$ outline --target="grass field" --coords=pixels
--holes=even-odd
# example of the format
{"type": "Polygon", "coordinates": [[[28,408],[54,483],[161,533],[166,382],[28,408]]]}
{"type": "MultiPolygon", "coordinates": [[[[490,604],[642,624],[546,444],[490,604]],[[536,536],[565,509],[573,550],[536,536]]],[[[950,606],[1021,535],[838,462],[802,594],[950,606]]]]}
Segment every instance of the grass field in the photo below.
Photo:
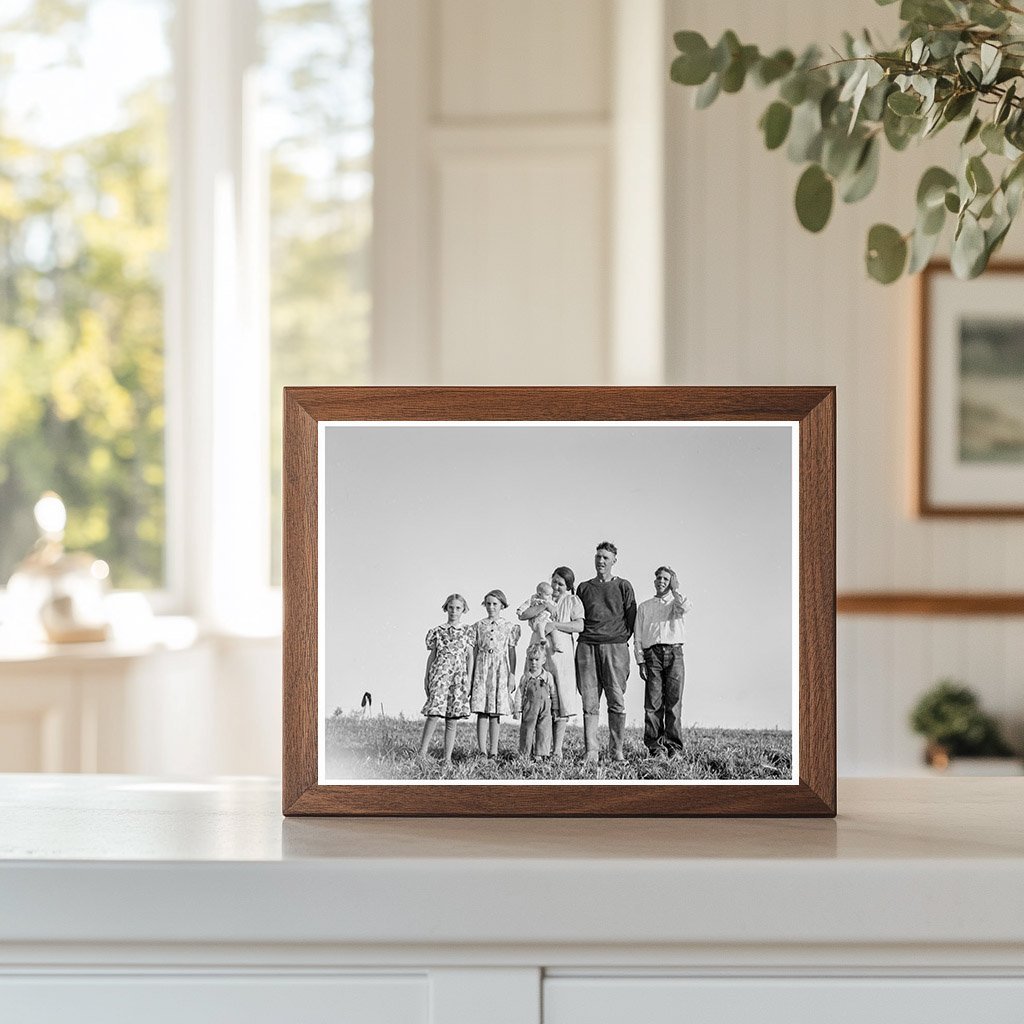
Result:
{"type": "Polygon", "coordinates": [[[786,730],[735,730],[694,727],[684,730],[684,753],[667,761],[648,758],[640,727],[628,727],[624,747],[626,762],[615,764],[606,760],[607,728],[603,724],[599,733],[603,760],[597,765],[583,765],[584,740],[579,725],[567,729],[562,761],[526,761],[518,756],[518,721],[503,722],[498,759],[484,759],[476,751],[475,719],[460,723],[451,767],[440,764],[444,723],[439,724],[427,759],[417,755],[424,720],[336,713],[327,719],[325,740],[327,776],[332,779],[434,779],[447,781],[570,780],[578,779],[598,781],[623,780],[789,780],[792,775],[792,734],[786,730]]]}

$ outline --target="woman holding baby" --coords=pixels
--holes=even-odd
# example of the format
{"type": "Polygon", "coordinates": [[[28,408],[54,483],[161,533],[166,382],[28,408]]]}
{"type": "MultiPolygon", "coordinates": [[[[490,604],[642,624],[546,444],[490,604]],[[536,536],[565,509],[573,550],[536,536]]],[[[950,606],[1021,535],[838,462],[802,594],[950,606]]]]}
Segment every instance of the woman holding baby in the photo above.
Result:
{"type": "Polygon", "coordinates": [[[538,587],[538,593],[518,610],[519,618],[534,623],[541,616],[541,627],[545,637],[546,667],[555,680],[555,700],[551,701],[554,721],[552,754],[555,759],[561,758],[565,732],[570,718],[579,714],[579,698],[576,681],[575,662],[575,636],[584,629],[584,611],[582,603],[575,593],[575,578],[571,569],[562,565],[553,571],[549,590],[538,587]]]}

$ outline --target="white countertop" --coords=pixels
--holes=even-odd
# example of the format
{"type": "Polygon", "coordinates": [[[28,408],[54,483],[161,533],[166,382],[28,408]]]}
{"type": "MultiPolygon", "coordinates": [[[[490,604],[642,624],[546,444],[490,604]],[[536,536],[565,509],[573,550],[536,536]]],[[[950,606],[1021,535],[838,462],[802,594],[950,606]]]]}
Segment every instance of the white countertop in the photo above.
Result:
{"type": "Polygon", "coordinates": [[[0,776],[0,942],[323,942],[339,944],[485,945],[538,944],[823,943],[1024,945],[1024,780],[960,778],[840,781],[838,819],[697,819],[283,819],[278,783],[231,778],[187,783],[124,776],[0,776]]]}

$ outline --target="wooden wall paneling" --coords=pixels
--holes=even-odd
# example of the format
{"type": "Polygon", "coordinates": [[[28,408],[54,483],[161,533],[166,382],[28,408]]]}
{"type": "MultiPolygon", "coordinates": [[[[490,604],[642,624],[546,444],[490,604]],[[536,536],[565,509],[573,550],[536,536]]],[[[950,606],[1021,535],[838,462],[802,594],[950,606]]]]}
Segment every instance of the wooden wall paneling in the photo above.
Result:
{"type": "Polygon", "coordinates": [[[605,376],[604,356],[608,331],[606,261],[608,246],[607,154],[603,146],[589,151],[441,155],[439,171],[439,333],[442,340],[440,368],[442,380],[449,384],[600,383],[605,376]]]}
{"type": "Polygon", "coordinates": [[[543,118],[607,117],[610,103],[611,29],[610,0],[443,0],[436,0],[438,89],[438,115],[443,121],[543,118]]]}
{"type": "Polygon", "coordinates": [[[862,624],[858,620],[840,619],[837,624],[837,770],[840,777],[855,774],[857,767],[856,754],[858,750],[855,709],[857,697],[854,684],[859,655],[859,636],[862,624]]]}
{"type": "Polygon", "coordinates": [[[891,674],[889,678],[888,726],[892,751],[891,765],[902,765],[905,769],[915,766],[920,767],[924,740],[912,732],[909,722],[910,712],[922,694],[931,684],[931,673],[929,665],[929,653],[933,648],[933,622],[927,618],[888,624],[894,641],[891,674]]]}

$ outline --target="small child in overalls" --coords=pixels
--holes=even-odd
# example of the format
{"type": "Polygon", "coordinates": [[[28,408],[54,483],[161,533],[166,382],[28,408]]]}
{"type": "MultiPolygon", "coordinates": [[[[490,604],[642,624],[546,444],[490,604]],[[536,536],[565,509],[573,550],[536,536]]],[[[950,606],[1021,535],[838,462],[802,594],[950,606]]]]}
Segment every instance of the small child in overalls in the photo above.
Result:
{"type": "Polygon", "coordinates": [[[545,649],[543,645],[534,643],[528,649],[526,657],[526,668],[520,681],[516,701],[521,710],[519,752],[521,756],[529,758],[534,756],[545,757],[551,753],[553,703],[556,698],[554,680],[550,672],[544,669],[545,649]]]}

